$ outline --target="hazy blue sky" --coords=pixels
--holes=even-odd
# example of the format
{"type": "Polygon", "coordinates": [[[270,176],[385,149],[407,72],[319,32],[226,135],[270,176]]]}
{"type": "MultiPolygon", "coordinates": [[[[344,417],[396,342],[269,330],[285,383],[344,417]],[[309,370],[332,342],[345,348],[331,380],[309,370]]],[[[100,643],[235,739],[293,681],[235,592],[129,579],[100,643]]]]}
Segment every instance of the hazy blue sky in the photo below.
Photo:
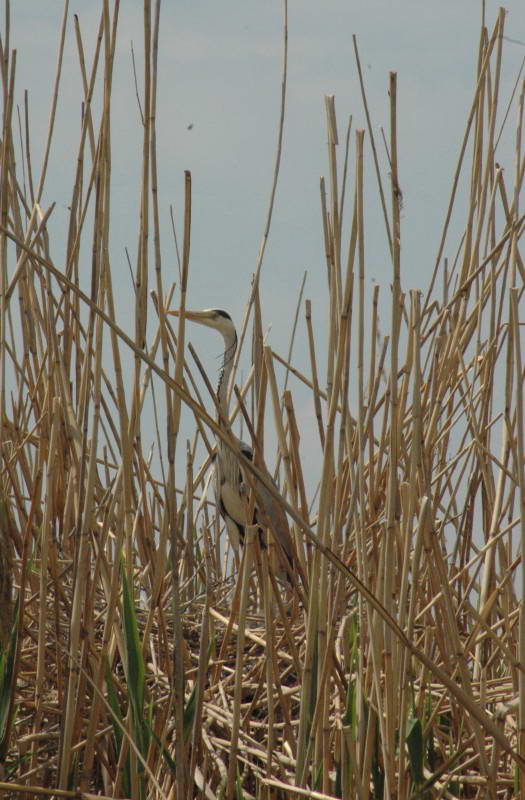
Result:
{"type": "MultiPolygon", "coordinates": [[[[261,285],[265,326],[272,325],[270,340],[275,349],[285,351],[299,286],[305,269],[309,274],[305,296],[312,298],[314,318],[322,331],[326,320],[325,269],[319,209],[319,175],[327,173],[324,94],[335,94],[341,140],[349,114],[353,115],[354,129],[365,126],[352,45],[352,34],[357,34],[384,179],[388,186],[388,169],[378,127],[388,128],[389,110],[387,91],[389,70],[398,72],[400,182],[404,200],[402,226],[402,287],[426,289],[434,260],[456,160],[475,84],[476,60],[482,5],[479,0],[318,2],[291,0],[289,4],[289,57],[288,90],[282,169],[261,285]]],[[[272,178],[280,98],[283,4],[278,0],[262,2],[167,2],[162,3],[157,128],[165,280],[178,275],[169,222],[169,204],[180,214],[184,168],[193,173],[193,226],[189,302],[191,307],[224,307],[240,322],[249,291],[264,224],[272,178]]],[[[130,41],[134,42],[139,78],[142,71],[142,3],[122,0],[114,83],[112,127],[113,149],[112,269],[121,277],[119,319],[123,326],[132,330],[132,320],[127,318],[132,293],[124,247],[134,256],[136,249],[142,135],[131,70],[130,41]]],[[[19,0],[12,4],[12,45],[18,49],[16,99],[22,105],[24,88],[29,89],[32,126],[33,164],[38,166],[46,133],[62,3],[19,0]]],[[[57,200],[53,229],[58,235],[66,221],[80,122],[79,70],[71,14],[79,16],[88,63],[92,57],[101,4],[71,1],[62,87],[44,205],[57,200]]],[[[390,265],[371,161],[366,159],[367,276],[381,284],[384,307],[389,308],[390,265]]],[[[507,2],[506,36],[522,43],[505,43],[501,107],[507,105],[525,50],[525,9],[522,0],[507,2]]],[[[220,347],[206,330],[190,334],[213,375],[220,347]]],[[[508,137],[501,145],[501,162],[512,170],[513,108],[508,137]]],[[[297,351],[298,364],[307,367],[304,331],[301,326],[297,351]]],[[[486,22],[491,30],[498,14],[498,3],[486,2],[486,22]]],[[[305,420],[311,413],[311,400],[299,394],[299,405],[305,420]]],[[[55,259],[59,264],[62,251],[55,238],[55,259]]]]}

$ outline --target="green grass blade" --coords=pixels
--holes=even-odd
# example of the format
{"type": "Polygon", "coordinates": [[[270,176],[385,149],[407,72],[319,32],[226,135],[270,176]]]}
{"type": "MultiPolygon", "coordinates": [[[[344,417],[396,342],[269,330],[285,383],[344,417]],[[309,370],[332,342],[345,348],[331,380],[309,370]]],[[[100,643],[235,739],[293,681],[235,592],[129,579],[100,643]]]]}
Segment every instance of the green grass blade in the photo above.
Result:
{"type": "Polygon", "coordinates": [[[123,559],[121,565],[121,574],[123,589],[123,609],[124,635],[126,648],[127,676],[130,699],[136,719],[142,719],[144,704],[145,670],[134,605],[127,578],[123,559]]]}
{"type": "Polygon", "coordinates": [[[17,646],[19,623],[19,602],[17,598],[14,611],[14,621],[8,646],[0,655],[0,761],[4,761],[7,752],[10,735],[10,722],[14,682],[14,672],[17,646]]]}
{"type": "Polygon", "coordinates": [[[236,783],[236,790],[235,792],[236,796],[236,800],[244,800],[245,797],[242,788],[240,776],[239,772],[237,772],[236,783]]]}
{"type": "Polygon", "coordinates": [[[123,736],[122,728],[123,722],[123,718],[109,665],[106,657],[105,681],[107,686],[108,701],[112,714],[112,722],[115,742],[117,753],[120,752],[123,736]]]}
{"type": "Polygon", "coordinates": [[[418,717],[411,717],[407,722],[406,737],[406,741],[408,749],[411,773],[414,783],[418,786],[423,782],[424,778],[423,770],[424,748],[423,732],[421,722],[418,717]]]}
{"type": "MultiPolygon", "coordinates": [[[[123,590],[123,611],[124,635],[126,650],[126,672],[131,710],[131,719],[135,743],[140,754],[146,759],[148,750],[149,738],[147,727],[147,721],[144,717],[145,679],[145,667],[139,635],[135,609],[125,570],[124,560],[121,558],[121,575],[123,590]]],[[[144,767],[141,761],[130,755],[130,766],[131,786],[135,785],[133,775],[136,769],[136,776],[138,780],[140,798],[145,797],[144,767]]]]}
{"type": "MultiPolygon", "coordinates": [[[[118,698],[113,679],[107,659],[106,664],[105,677],[108,695],[108,701],[111,711],[114,741],[116,756],[118,762],[124,737],[123,731],[124,720],[118,700],[118,698]]],[[[130,757],[128,752],[124,765],[123,774],[123,786],[126,796],[130,795],[131,780],[130,769],[130,757]]]]}
{"type": "Polygon", "coordinates": [[[162,754],[163,757],[168,767],[174,776],[176,775],[176,764],[166,748],[149,723],[148,724],[148,732],[150,737],[154,740],[162,754]]]}
{"type": "Polygon", "coordinates": [[[375,733],[375,744],[374,753],[372,761],[372,772],[373,794],[374,800],[383,800],[384,796],[384,785],[385,781],[384,770],[379,757],[381,750],[380,731],[379,720],[376,718],[375,733]]]}

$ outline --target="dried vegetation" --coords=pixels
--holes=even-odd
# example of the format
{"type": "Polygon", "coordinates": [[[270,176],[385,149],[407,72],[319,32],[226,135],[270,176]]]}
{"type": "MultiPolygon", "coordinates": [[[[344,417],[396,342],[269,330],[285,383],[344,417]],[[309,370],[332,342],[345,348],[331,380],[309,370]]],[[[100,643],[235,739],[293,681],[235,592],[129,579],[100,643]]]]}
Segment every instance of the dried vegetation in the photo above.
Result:
{"type": "MultiPolygon", "coordinates": [[[[207,485],[209,464],[195,461],[218,434],[210,399],[198,396],[182,327],[173,328],[165,312],[172,303],[184,309],[189,263],[192,179],[186,174],[181,280],[175,293],[164,284],[159,237],[155,125],[158,10],[145,3],[144,145],[133,332],[117,325],[111,257],[111,134],[112,70],[119,25],[116,12],[104,1],[93,63],[88,67],[78,20],[73,20],[85,94],[64,261],[59,261],[48,225],[54,207],[42,207],[54,108],[38,184],[31,159],[28,107],[16,116],[16,60],[7,28],[2,39],[3,120],[0,197],[1,469],[0,526],[1,756],[3,796],[154,798],[511,797],[525,785],[525,647],[521,558],[525,519],[521,298],[525,274],[519,246],[524,224],[520,201],[525,162],[522,146],[523,87],[517,84],[510,115],[500,92],[504,15],[480,35],[478,71],[443,232],[429,285],[405,295],[402,285],[395,73],[390,75],[389,166],[376,172],[392,264],[392,284],[382,294],[391,307],[391,331],[382,338],[378,319],[379,286],[367,305],[363,149],[376,148],[367,112],[368,132],[348,130],[346,156],[338,141],[334,100],[327,97],[329,179],[321,185],[330,327],[326,354],[315,340],[315,307],[306,302],[307,343],[311,368],[306,376],[263,343],[258,281],[271,217],[271,207],[241,338],[253,322],[253,369],[231,406],[252,406],[255,443],[262,453],[264,424],[276,426],[277,453],[264,455],[274,468],[310,587],[304,605],[288,587],[278,587],[252,530],[239,567],[233,569],[207,485]],[[307,497],[300,443],[315,435],[322,444],[317,498],[307,497]],[[144,401],[154,389],[159,409],[159,450],[154,463],[143,449],[144,401]],[[519,111],[514,159],[504,171],[495,158],[501,121],[519,111]],[[294,382],[310,390],[318,429],[299,431],[294,407],[294,382]],[[186,449],[179,434],[182,403],[195,415],[194,438],[186,449]],[[448,241],[451,213],[461,222],[460,241],[448,241]],[[457,186],[465,188],[465,206],[457,208],[457,186]],[[122,377],[124,359],[134,370],[129,382],[122,377]],[[91,270],[88,295],[79,276],[91,270]],[[282,393],[283,362],[290,386],[282,393]]],[[[275,179],[278,175],[282,116],[275,179]]]]}

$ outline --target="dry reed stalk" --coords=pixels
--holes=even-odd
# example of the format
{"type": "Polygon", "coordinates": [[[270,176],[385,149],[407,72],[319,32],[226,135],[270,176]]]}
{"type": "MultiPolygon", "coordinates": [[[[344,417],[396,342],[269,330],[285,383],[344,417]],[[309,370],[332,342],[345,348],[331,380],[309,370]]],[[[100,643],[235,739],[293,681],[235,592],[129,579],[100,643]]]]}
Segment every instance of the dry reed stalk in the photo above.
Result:
{"type": "Polygon", "coordinates": [[[369,134],[378,186],[385,225],[390,250],[392,254],[392,238],[390,222],[388,216],[384,190],[381,175],[374,135],[370,116],[360,60],[357,43],[357,39],[354,33],[353,38],[352,36],[357,68],[363,105],[367,122],[367,128],[369,134]]]}
{"type": "Polygon", "coordinates": [[[259,281],[265,252],[270,232],[281,163],[287,92],[288,64],[288,0],[283,0],[283,32],[282,71],[280,101],[280,111],[277,136],[277,142],[272,184],[265,225],[257,259],[255,271],[252,281],[252,287],[249,300],[244,317],[239,338],[239,345],[235,355],[231,385],[228,399],[230,398],[246,333],[248,323],[251,312],[256,302],[260,309],[259,288],[259,281]]]}
{"type": "MultiPolygon", "coordinates": [[[[519,494],[518,501],[521,523],[520,537],[521,553],[525,552],[525,476],[523,462],[525,456],[524,443],[523,418],[524,409],[523,400],[523,364],[521,354],[521,340],[519,328],[519,315],[518,308],[519,290],[514,286],[510,291],[509,335],[513,340],[513,353],[516,372],[516,408],[515,473],[517,480],[519,494]]],[[[520,754],[525,752],[525,682],[522,670],[520,669],[518,685],[519,706],[518,713],[518,746],[520,754]]],[[[519,609],[519,659],[522,660],[525,654],[525,614],[523,606],[523,601],[525,586],[525,570],[522,562],[521,575],[521,585],[522,599],[519,609]]],[[[525,785],[522,774],[520,784],[520,798],[525,797],[525,785]]]]}
{"type": "Polygon", "coordinates": [[[324,449],[324,442],[325,438],[322,415],[322,411],[320,399],[321,396],[318,379],[315,352],[315,338],[313,332],[311,320],[311,301],[306,299],[305,306],[305,317],[307,326],[309,347],[310,358],[312,373],[312,387],[314,395],[314,403],[320,438],[322,448],[324,449]]]}
{"type": "Polygon", "coordinates": [[[235,681],[232,712],[232,732],[230,756],[226,789],[226,796],[229,800],[233,800],[235,793],[235,785],[237,778],[237,763],[236,756],[239,744],[238,739],[239,735],[241,694],[243,682],[244,636],[246,625],[249,579],[253,557],[252,552],[257,534],[257,526],[246,526],[246,543],[243,553],[240,576],[241,582],[240,601],[236,658],[235,663],[235,681]]]}
{"type": "MultiPolygon", "coordinates": [[[[177,534],[176,512],[173,493],[170,505],[170,516],[169,523],[170,531],[174,624],[174,695],[176,730],[176,747],[177,763],[181,766],[177,771],[177,794],[183,799],[186,794],[186,787],[190,786],[186,763],[184,737],[184,710],[185,674],[183,658],[183,640],[179,566],[179,546],[177,534]]],[[[175,379],[179,386],[182,382],[184,359],[184,315],[189,265],[191,222],[191,174],[187,171],[185,175],[185,205],[183,251],[181,275],[180,314],[176,361],[175,366],[175,379]]],[[[173,459],[179,431],[181,408],[180,398],[176,397],[172,407],[173,419],[167,426],[173,425],[173,459]]],[[[174,487],[174,461],[170,459],[170,471],[169,484],[174,487]]],[[[151,105],[147,102],[146,109],[151,105]]]]}
{"type": "MultiPolygon", "coordinates": [[[[304,291],[308,274],[306,270],[304,273],[299,292],[298,297],[292,330],[290,335],[290,339],[287,356],[287,361],[290,362],[292,361],[293,350],[298,326],[304,291]]],[[[283,388],[283,393],[286,392],[291,371],[287,370],[285,377],[283,388]]]]}
{"type": "MultiPolygon", "coordinates": [[[[367,551],[366,530],[368,524],[365,496],[365,464],[364,460],[366,437],[364,375],[365,304],[364,298],[365,270],[365,246],[363,180],[364,130],[357,130],[356,135],[356,172],[355,213],[349,252],[349,262],[354,259],[356,247],[358,259],[358,339],[357,343],[358,403],[357,446],[357,471],[354,478],[359,512],[354,506],[355,534],[355,545],[357,553],[357,574],[363,582],[368,583],[370,576],[370,565],[367,551]]],[[[361,745],[356,755],[357,762],[366,775],[366,765],[370,756],[365,755],[366,742],[371,743],[376,721],[375,714],[370,715],[368,725],[365,718],[366,681],[362,679],[365,674],[365,648],[361,647],[358,654],[358,673],[361,677],[358,683],[357,690],[356,710],[358,738],[361,745]]],[[[366,604],[364,597],[358,596],[358,609],[359,631],[366,631],[366,618],[373,619],[373,609],[366,604]]],[[[374,673],[377,665],[377,647],[375,631],[371,631],[370,642],[372,649],[372,669],[374,673]]],[[[360,775],[356,780],[360,794],[366,793],[366,779],[359,780],[360,775]]],[[[351,444],[350,439],[346,444],[349,451],[351,444]]],[[[372,751],[368,745],[368,755],[372,751]]],[[[378,706],[381,699],[377,698],[378,706]]]]}
{"type": "MultiPolygon", "coordinates": [[[[387,611],[391,614],[395,614],[393,603],[394,574],[391,566],[394,560],[395,541],[399,534],[399,494],[398,471],[400,448],[398,385],[398,352],[401,317],[400,251],[401,241],[400,216],[402,195],[399,183],[397,160],[397,75],[390,72],[389,85],[390,109],[390,156],[391,178],[392,228],[392,259],[393,265],[389,395],[390,424],[389,441],[389,475],[387,491],[384,559],[384,575],[383,602],[387,611]]],[[[385,768],[385,789],[387,794],[393,791],[395,783],[394,767],[392,759],[395,746],[395,727],[394,692],[399,684],[397,672],[397,648],[393,652],[393,642],[390,628],[386,625],[384,630],[385,734],[383,749],[385,768]]]]}

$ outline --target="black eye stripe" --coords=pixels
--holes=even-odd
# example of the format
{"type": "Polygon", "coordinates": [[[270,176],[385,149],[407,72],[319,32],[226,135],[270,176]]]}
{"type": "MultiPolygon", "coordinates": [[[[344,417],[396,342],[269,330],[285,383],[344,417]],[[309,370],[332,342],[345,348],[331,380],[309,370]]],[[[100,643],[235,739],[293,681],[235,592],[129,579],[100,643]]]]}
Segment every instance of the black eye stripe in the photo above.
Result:
{"type": "Polygon", "coordinates": [[[231,318],[229,314],[223,310],[219,309],[213,309],[213,310],[217,315],[222,316],[222,317],[231,321],[231,318]]]}

